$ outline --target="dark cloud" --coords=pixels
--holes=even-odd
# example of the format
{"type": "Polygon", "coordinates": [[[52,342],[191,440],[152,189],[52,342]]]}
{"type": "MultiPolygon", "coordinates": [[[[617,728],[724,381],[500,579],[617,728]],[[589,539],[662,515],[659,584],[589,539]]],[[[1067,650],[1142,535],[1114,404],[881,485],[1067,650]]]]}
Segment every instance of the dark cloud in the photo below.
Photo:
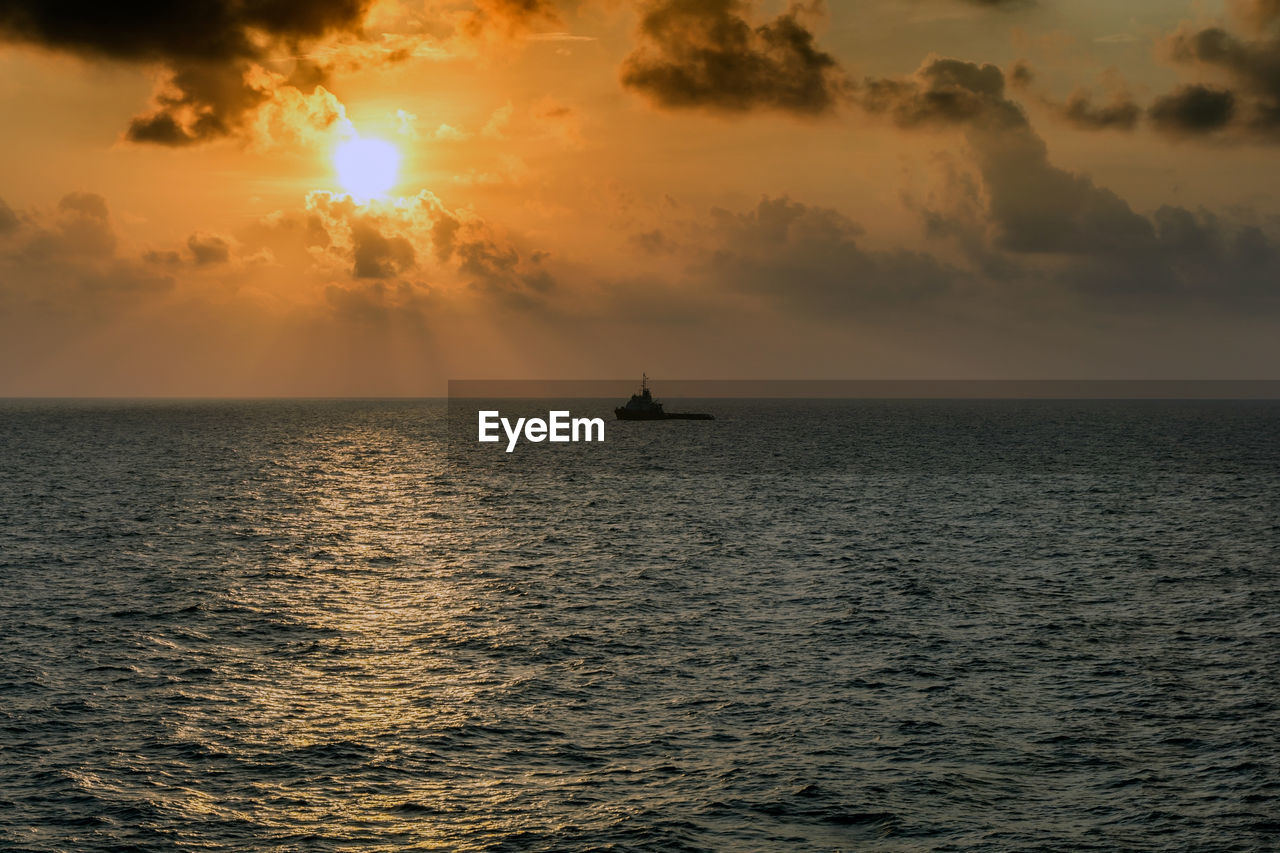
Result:
{"type": "Polygon", "coordinates": [[[121,256],[106,201],[101,195],[76,191],[63,197],[53,211],[32,210],[17,214],[0,201],[0,304],[35,306],[42,312],[88,316],[106,303],[119,300],[129,301],[170,290],[174,283],[171,277],[157,274],[144,263],[121,256]]]}
{"type": "Polygon", "coordinates": [[[16,214],[3,199],[0,199],[0,236],[16,230],[19,225],[19,220],[16,214]]]}
{"type": "Polygon", "coordinates": [[[1168,39],[1167,48],[1170,57],[1177,63],[1204,69],[1230,81],[1225,87],[1196,84],[1183,87],[1157,100],[1152,109],[1152,117],[1160,129],[1179,134],[1203,134],[1220,131],[1270,143],[1280,143],[1280,4],[1275,0],[1245,0],[1235,6],[1237,16],[1251,32],[1252,38],[1242,38],[1219,26],[1198,29],[1186,25],[1168,39]]]}
{"type": "Polygon", "coordinates": [[[1180,87],[1171,93],[1157,98],[1149,109],[1150,118],[1158,129],[1173,134],[1192,135],[1216,132],[1228,126],[1234,117],[1236,100],[1232,91],[1196,84],[1180,87]]]}
{"type": "MultiPolygon", "coordinates": [[[[1084,87],[1076,88],[1063,102],[1044,95],[1036,96],[1038,100],[1058,117],[1079,130],[1133,130],[1137,125],[1143,113],[1142,107],[1135,102],[1123,81],[1112,71],[1104,76],[1104,85],[1108,92],[1107,100],[1102,103],[1095,102],[1092,92],[1084,87]]],[[[1034,71],[1027,61],[1020,59],[1011,65],[1007,74],[1007,80],[1013,89],[1026,92],[1031,89],[1036,79],[1034,71]]]]}
{"type": "Polygon", "coordinates": [[[227,136],[241,129],[247,115],[271,97],[268,86],[250,83],[249,65],[245,62],[215,63],[197,63],[185,62],[172,73],[170,85],[156,95],[156,107],[152,113],[134,118],[130,123],[126,136],[130,141],[175,146],[186,146],[227,136]]]}
{"type": "Polygon", "coordinates": [[[899,127],[909,128],[924,125],[970,124],[977,123],[1011,127],[1026,126],[1026,118],[1020,106],[1005,97],[1005,82],[1003,73],[997,66],[944,58],[935,58],[929,60],[909,78],[869,78],[858,87],[856,100],[868,113],[888,115],[899,127]]]}
{"type": "Polygon", "coordinates": [[[69,259],[104,258],[114,255],[117,239],[109,220],[108,208],[102,196],[91,193],[75,192],[64,196],[59,202],[56,214],[39,222],[29,222],[18,252],[27,259],[38,262],[64,257],[69,259]]]}
{"type": "Polygon", "coordinates": [[[929,255],[905,250],[873,251],[861,248],[856,241],[863,229],[836,210],[803,204],[784,198],[763,198],[755,208],[739,213],[717,208],[712,211],[711,241],[701,267],[725,288],[762,294],[803,312],[842,312],[864,310],[937,296],[949,291],[960,274],[929,255]]]}
{"type": "Polygon", "coordinates": [[[844,81],[836,59],[816,47],[814,35],[799,19],[806,8],[796,5],[770,22],[751,24],[748,4],[742,0],[658,0],[646,8],[640,25],[641,45],[623,62],[622,83],[646,96],[658,106],[671,109],[691,108],[725,112],[744,112],[759,109],[772,109],[799,115],[819,115],[831,111],[840,101],[844,81]]]}
{"type": "Polygon", "coordinates": [[[1034,82],[1035,74],[1029,62],[1024,59],[1019,59],[1013,63],[1008,73],[1008,82],[1012,87],[1021,89],[1030,85],[1034,82]]]}
{"type": "Polygon", "coordinates": [[[511,307],[528,308],[539,305],[543,298],[555,289],[555,279],[541,266],[544,256],[538,253],[525,260],[514,246],[500,244],[482,230],[457,241],[455,250],[460,272],[469,278],[473,289],[511,307]]]}
{"type": "Polygon", "coordinates": [[[453,256],[458,233],[461,228],[461,222],[454,216],[442,210],[431,225],[431,236],[434,253],[438,262],[443,263],[449,260],[453,256]]]}
{"type": "MultiPolygon", "coordinates": [[[[1254,226],[1229,225],[1207,213],[1166,206],[1151,217],[1134,211],[1124,199],[1085,176],[1052,165],[1046,146],[1017,104],[1005,97],[1003,75],[993,66],[933,58],[909,78],[870,80],[859,90],[859,101],[872,112],[888,115],[901,127],[949,125],[963,130],[976,172],[974,179],[956,175],[949,183],[955,194],[948,212],[927,208],[922,211],[930,236],[955,240],[977,270],[996,280],[1063,284],[1101,299],[1135,299],[1137,306],[1190,298],[1230,305],[1274,303],[1280,295],[1280,253],[1275,239],[1254,226]]],[[[1096,108],[1089,107],[1088,118],[1096,121],[1096,108]]],[[[1126,123],[1133,111],[1124,109],[1126,123]]]]}
{"type": "Polygon", "coordinates": [[[395,326],[407,326],[419,332],[426,332],[425,322],[432,307],[430,289],[420,284],[403,281],[393,282],[375,281],[363,286],[349,288],[332,285],[325,288],[325,299],[336,317],[346,322],[379,330],[387,330],[395,326]]]}
{"type": "MultiPolygon", "coordinates": [[[[45,2],[41,0],[7,0],[0,7],[0,40],[34,45],[87,58],[165,65],[172,74],[165,89],[158,94],[154,111],[131,122],[127,135],[131,141],[177,146],[203,142],[240,131],[247,115],[268,97],[268,82],[252,73],[253,63],[263,61],[273,47],[296,53],[300,44],[334,32],[358,32],[369,0],[264,0],[248,3],[237,0],[207,0],[195,3],[155,3],[45,2]]],[[[317,77],[308,71],[305,75],[314,87],[317,77]]]]}
{"type": "Polygon", "coordinates": [[[1089,92],[1083,89],[1076,89],[1063,104],[1051,104],[1062,118],[1075,127],[1084,130],[1131,130],[1135,128],[1142,113],[1141,107],[1126,93],[1121,92],[1113,94],[1107,102],[1102,104],[1095,104],[1089,92]]]}
{"type": "Polygon", "coordinates": [[[999,247],[1013,252],[1050,253],[1104,251],[1113,245],[1148,236],[1151,225],[1111,191],[1095,186],[1087,177],[1070,173],[1049,163],[1045,144],[1031,127],[1020,105],[1006,97],[1004,75],[997,66],[950,59],[930,59],[910,78],[869,79],[859,90],[859,101],[869,112],[889,115],[898,126],[949,125],[964,128],[986,190],[989,214],[999,247]]]}
{"type": "Polygon", "coordinates": [[[1134,212],[1124,200],[1106,188],[1096,186],[1088,177],[1063,170],[1050,163],[1045,142],[1029,126],[1007,129],[975,128],[968,136],[988,196],[988,212],[999,247],[1018,253],[1095,254],[1121,251],[1150,241],[1152,230],[1149,220],[1134,212]]]}
{"type": "Polygon", "coordinates": [[[368,219],[358,219],[351,224],[354,266],[353,273],[356,278],[384,279],[393,277],[412,268],[415,262],[415,253],[412,245],[406,237],[398,235],[386,236],[380,231],[377,223],[368,219]]]}
{"type": "Polygon", "coordinates": [[[230,257],[230,246],[227,240],[216,235],[194,234],[189,237],[187,245],[197,266],[202,266],[227,262],[230,257]]]}
{"type": "Polygon", "coordinates": [[[204,0],[194,3],[103,3],[90,0],[7,0],[0,8],[0,38],[82,55],[130,61],[165,62],[182,60],[219,61],[260,56],[260,47],[253,34],[257,33],[291,45],[332,31],[357,29],[369,0],[263,0],[248,3],[237,0],[204,0]]]}

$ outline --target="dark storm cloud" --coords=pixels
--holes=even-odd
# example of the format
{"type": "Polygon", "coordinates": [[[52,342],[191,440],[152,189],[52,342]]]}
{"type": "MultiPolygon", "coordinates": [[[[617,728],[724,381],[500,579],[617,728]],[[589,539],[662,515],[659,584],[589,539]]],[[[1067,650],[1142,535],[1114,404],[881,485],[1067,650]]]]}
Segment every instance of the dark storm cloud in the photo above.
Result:
{"type": "Polygon", "coordinates": [[[1222,87],[1199,84],[1185,86],[1157,100],[1150,113],[1158,128],[1175,133],[1198,134],[1223,131],[1269,143],[1280,143],[1280,3],[1275,0],[1248,0],[1235,6],[1238,17],[1250,31],[1252,38],[1242,38],[1218,26],[1197,29],[1187,25],[1168,39],[1167,48],[1170,57],[1177,63],[1209,70],[1227,78],[1229,85],[1222,87]]]}
{"type": "Polygon", "coordinates": [[[1171,93],[1157,98],[1149,109],[1150,118],[1157,128],[1168,133],[1190,135],[1210,133],[1221,130],[1230,124],[1235,112],[1236,97],[1231,91],[1195,84],[1180,87],[1171,93]]]}
{"type": "Polygon", "coordinates": [[[640,25],[641,45],[625,59],[622,69],[622,84],[647,96],[657,106],[672,109],[688,108],[727,112],[772,109],[799,115],[818,115],[831,111],[841,99],[843,80],[837,60],[816,46],[814,35],[799,19],[806,9],[797,5],[770,21],[756,25],[749,21],[750,6],[742,0],[658,0],[646,7],[640,25]]]}
{"type": "Polygon", "coordinates": [[[175,146],[187,145],[225,136],[241,129],[245,116],[269,96],[262,83],[250,83],[247,76],[253,62],[264,59],[267,44],[295,49],[299,44],[335,31],[357,32],[369,0],[261,0],[247,3],[236,0],[207,0],[195,3],[116,3],[32,0],[6,0],[0,7],[0,40],[34,45],[93,59],[162,64],[172,73],[169,88],[158,96],[154,111],[131,122],[127,136],[132,141],[175,146]]]}

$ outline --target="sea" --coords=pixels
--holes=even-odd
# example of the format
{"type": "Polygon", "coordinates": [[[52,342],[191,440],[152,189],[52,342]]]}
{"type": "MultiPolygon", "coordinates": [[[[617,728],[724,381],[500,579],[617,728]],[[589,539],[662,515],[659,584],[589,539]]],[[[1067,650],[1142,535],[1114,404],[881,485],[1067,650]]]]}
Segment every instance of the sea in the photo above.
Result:
{"type": "Polygon", "coordinates": [[[609,400],[499,401],[492,407],[608,417],[603,443],[479,445],[472,426],[456,432],[446,400],[0,401],[0,849],[8,851],[1244,851],[1280,849],[1280,402],[1273,400],[681,400],[715,421],[614,422],[609,400]]]}

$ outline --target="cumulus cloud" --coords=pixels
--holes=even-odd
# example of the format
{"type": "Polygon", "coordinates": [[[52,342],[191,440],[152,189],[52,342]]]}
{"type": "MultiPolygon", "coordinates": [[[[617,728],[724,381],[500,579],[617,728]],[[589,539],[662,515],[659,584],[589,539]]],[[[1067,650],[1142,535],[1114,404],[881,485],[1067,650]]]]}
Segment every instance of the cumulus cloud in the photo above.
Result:
{"type": "Polygon", "coordinates": [[[750,19],[750,6],[743,0],[657,0],[645,7],[640,26],[641,44],[623,61],[622,84],[646,96],[654,104],[665,109],[702,109],[732,114],[767,108],[797,115],[819,115],[832,111],[841,99],[843,77],[837,60],[817,47],[815,37],[801,19],[809,8],[796,4],[773,20],[754,24],[750,19]]]}

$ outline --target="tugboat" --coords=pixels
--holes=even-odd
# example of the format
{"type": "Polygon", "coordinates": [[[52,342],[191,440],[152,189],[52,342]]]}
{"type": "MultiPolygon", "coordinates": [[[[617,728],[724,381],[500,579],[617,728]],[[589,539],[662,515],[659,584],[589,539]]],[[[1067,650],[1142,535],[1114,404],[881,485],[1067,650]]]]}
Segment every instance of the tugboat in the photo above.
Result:
{"type": "Polygon", "coordinates": [[[703,413],[684,413],[664,412],[663,404],[654,400],[647,383],[647,375],[642,374],[642,381],[640,393],[632,395],[629,401],[625,405],[617,407],[614,411],[618,420],[665,420],[669,419],[714,420],[714,415],[703,413]]]}

